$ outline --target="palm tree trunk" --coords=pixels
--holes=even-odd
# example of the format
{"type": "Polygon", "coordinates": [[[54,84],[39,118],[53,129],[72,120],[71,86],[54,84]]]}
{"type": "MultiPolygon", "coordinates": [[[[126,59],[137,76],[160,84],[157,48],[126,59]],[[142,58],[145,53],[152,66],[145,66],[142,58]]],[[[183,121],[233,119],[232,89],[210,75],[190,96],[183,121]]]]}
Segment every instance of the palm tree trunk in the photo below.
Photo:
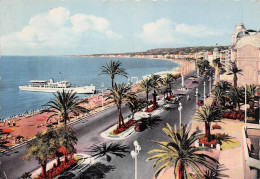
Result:
{"type": "Polygon", "coordinates": [[[118,129],[123,125],[124,125],[123,117],[122,114],[121,109],[121,105],[118,104],[117,106],[118,112],[118,129]]]}
{"type": "Polygon", "coordinates": [[[147,101],[146,107],[148,111],[148,102],[149,104],[148,99],[149,101],[148,95],[149,91],[147,91],[146,94],[146,103],[147,101]]]}
{"type": "Polygon", "coordinates": [[[111,82],[112,84],[111,85],[113,90],[114,86],[114,79],[115,78],[111,77],[111,82]]]}
{"type": "Polygon", "coordinates": [[[237,88],[237,76],[235,72],[234,75],[233,79],[234,85],[234,87],[237,88]]]}
{"type": "Polygon", "coordinates": [[[178,167],[178,179],[184,179],[184,165],[182,161],[180,161],[180,163],[178,167]]]}
{"type": "Polygon", "coordinates": [[[205,131],[208,142],[211,141],[210,127],[210,123],[209,122],[205,122],[205,131]]]}
{"type": "Polygon", "coordinates": [[[153,98],[153,106],[154,110],[156,106],[156,97],[157,95],[155,90],[154,89],[153,98]]]}
{"type": "Polygon", "coordinates": [[[57,157],[57,167],[61,164],[60,157],[57,157]]]}
{"type": "Polygon", "coordinates": [[[254,100],[249,100],[249,104],[250,108],[249,108],[251,113],[255,112],[254,111],[254,100]]]}
{"type": "Polygon", "coordinates": [[[44,176],[46,175],[46,169],[47,161],[43,161],[41,164],[42,170],[41,174],[44,176]]]}

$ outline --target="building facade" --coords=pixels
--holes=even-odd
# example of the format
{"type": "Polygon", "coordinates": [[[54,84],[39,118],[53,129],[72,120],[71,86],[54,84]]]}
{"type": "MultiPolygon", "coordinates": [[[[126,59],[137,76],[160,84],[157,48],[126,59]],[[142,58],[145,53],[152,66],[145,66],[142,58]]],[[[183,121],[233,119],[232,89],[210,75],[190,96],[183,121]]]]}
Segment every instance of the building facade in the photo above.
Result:
{"type": "Polygon", "coordinates": [[[238,24],[236,27],[236,31],[232,36],[232,41],[230,51],[228,52],[230,57],[231,61],[236,62],[238,68],[243,70],[242,75],[238,75],[238,86],[244,86],[247,84],[260,84],[260,33],[259,31],[251,30],[246,30],[246,29],[243,24],[238,24]]]}

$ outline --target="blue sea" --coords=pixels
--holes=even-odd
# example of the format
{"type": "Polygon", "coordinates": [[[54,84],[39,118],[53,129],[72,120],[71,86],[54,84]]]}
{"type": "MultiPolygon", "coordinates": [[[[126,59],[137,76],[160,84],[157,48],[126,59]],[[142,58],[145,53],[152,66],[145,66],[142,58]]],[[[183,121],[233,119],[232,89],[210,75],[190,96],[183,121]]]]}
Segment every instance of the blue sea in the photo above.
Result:
{"type": "MultiPolygon", "coordinates": [[[[101,71],[100,67],[108,63],[111,59],[118,60],[122,63],[122,67],[125,68],[129,78],[134,77],[142,78],[142,76],[162,71],[168,71],[178,67],[180,64],[169,61],[150,59],[120,58],[108,58],[86,57],[52,56],[2,56],[0,60],[0,119],[15,115],[22,114],[26,111],[36,110],[41,108],[41,106],[47,102],[53,97],[52,93],[37,92],[23,91],[19,90],[18,86],[23,85],[27,85],[29,80],[48,80],[53,77],[55,81],[63,80],[67,80],[73,84],[80,86],[84,86],[92,84],[96,86],[96,89],[101,89],[102,81],[107,89],[111,87],[111,80],[109,76],[105,75],[100,75],[101,71]]],[[[115,82],[120,83],[127,83],[129,79],[119,76],[115,78],[115,82]]],[[[84,94],[80,94],[79,97],[82,98],[89,95],[84,94]]]]}

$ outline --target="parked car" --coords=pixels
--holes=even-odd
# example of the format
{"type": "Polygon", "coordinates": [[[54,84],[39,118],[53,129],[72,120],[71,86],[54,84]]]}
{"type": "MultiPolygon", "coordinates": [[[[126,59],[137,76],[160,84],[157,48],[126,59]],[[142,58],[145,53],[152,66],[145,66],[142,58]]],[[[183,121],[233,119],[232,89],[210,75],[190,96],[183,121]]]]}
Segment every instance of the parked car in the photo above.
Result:
{"type": "Polygon", "coordinates": [[[199,84],[199,82],[197,81],[192,81],[192,84],[199,84]]]}
{"type": "Polygon", "coordinates": [[[197,104],[198,106],[202,106],[204,102],[202,100],[198,100],[197,104]]]}
{"type": "Polygon", "coordinates": [[[195,80],[195,77],[192,76],[187,79],[191,80],[195,80]]]}
{"type": "Polygon", "coordinates": [[[146,123],[140,122],[142,123],[136,123],[135,126],[135,131],[137,132],[142,132],[143,131],[148,127],[144,124],[146,123]]]}

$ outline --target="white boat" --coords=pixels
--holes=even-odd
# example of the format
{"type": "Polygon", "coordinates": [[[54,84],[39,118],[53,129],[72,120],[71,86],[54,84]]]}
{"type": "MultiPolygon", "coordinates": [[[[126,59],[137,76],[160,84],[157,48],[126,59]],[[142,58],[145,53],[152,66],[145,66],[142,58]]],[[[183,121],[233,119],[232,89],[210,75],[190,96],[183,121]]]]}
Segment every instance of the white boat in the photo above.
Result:
{"type": "Polygon", "coordinates": [[[91,93],[91,94],[95,93],[95,87],[94,85],[78,87],[76,86],[74,86],[69,82],[65,80],[63,81],[54,82],[53,78],[48,81],[42,80],[30,80],[28,86],[19,86],[19,89],[22,90],[40,92],[58,92],[56,91],[62,92],[63,90],[66,92],[71,91],[76,92],[80,94],[87,94],[91,93]]]}

